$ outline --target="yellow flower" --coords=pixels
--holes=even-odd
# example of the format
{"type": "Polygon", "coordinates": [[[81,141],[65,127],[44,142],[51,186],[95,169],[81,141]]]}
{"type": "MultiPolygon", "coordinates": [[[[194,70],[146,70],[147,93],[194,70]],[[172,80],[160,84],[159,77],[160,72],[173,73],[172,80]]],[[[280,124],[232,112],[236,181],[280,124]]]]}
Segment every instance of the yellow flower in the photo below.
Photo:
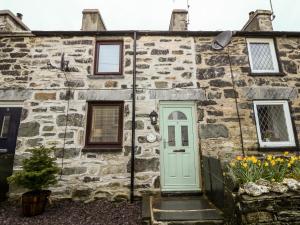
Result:
{"type": "Polygon", "coordinates": [[[290,162],[289,164],[288,162],[288,168],[292,167],[291,166],[290,162]]]}
{"type": "Polygon", "coordinates": [[[242,166],[245,168],[249,167],[248,166],[248,164],[246,163],[242,163],[242,166]]]}
{"type": "Polygon", "coordinates": [[[276,161],[274,160],[273,161],[272,159],[271,164],[273,167],[276,163],[276,161]]]}
{"type": "Polygon", "coordinates": [[[231,162],[230,165],[232,167],[234,167],[235,166],[235,162],[231,162]]]}
{"type": "Polygon", "coordinates": [[[248,161],[250,161],[255,164],[257,163],[257,158],[254,156],[250,156],[252,157],[248,157],[247,160],[248,161]]]}
{"type": "Polygon", "coordinates": [[[265,167],[268,167],[269,165],[268,161],[267,163],[266,161],[264,164],[265,167]]]}
{"type": "Polygon", "coordinates": [[[286,151],[282,154],[285,156],[287,156],[289,153],[290,152],[286,151]]]}
{"type": "Polygon", "coordinates": [[[272,155],[268,155],[267,158],[268,161],[270,161],[274,158],[273,157],[272,155]]]}
{"type": "Polygon", "coordinates": [[[244,159],[240,156],[237,156],[236,159],[240,161],[244,159]]]}

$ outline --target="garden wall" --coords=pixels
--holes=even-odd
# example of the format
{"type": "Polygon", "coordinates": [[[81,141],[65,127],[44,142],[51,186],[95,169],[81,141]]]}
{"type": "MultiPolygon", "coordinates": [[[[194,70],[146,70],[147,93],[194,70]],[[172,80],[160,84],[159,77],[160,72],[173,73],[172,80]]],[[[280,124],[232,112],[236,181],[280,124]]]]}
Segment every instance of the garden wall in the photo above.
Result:
{"type": "Polygon", "coordinates": [[[237,221],[229,224],[254,224],[261,225],[265,224],[272,225],[289,225],[300,224],[300,191],[296,192],[288,192],[281,195],[273,193],[261,196],[255,197],[244,195],[238,196],[235,198],[236,202],[236,206],[235,210],[236,216],[237,221]]]}

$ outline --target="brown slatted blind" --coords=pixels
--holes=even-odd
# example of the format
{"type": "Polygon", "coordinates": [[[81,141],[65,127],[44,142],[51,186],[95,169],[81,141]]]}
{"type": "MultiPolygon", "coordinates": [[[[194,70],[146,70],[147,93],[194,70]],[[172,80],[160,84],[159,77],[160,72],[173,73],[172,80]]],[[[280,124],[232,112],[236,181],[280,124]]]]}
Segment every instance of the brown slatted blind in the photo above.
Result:
{"type": "Polygon", "coordinates": [[[119,113],[120,107],[118,106],[93,106],[92,109],[92,118],[90,138],[90,142],[112,143],[117,142],[118,142],[119,119],[119,113]]]}

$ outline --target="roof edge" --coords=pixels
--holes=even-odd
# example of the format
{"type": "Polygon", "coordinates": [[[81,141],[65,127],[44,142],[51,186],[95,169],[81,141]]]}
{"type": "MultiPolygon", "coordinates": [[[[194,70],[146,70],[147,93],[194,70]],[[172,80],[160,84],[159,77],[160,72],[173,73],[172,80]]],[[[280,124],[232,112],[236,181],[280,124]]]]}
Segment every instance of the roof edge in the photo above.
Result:
{"type": "MultiPolygon", "coordinates": [[[[215,36],[219,34],[224,31],[158,31],[136,30],[117,30],[113,31],[42,31],[20,32],[12,32],[0,33],[0,36],[59,36],[132,36],[135,31],[138,35],[147,36],[183,36],[187,37],[191,36],[215,36]]],[[[248,31],[237,31],[234,36],[253,37],[253,36],[262,37],[276,37],[274,36],[283,37],[300,37],[300,32],[296,31],[254,31],[256,32],[248,31]]]]}

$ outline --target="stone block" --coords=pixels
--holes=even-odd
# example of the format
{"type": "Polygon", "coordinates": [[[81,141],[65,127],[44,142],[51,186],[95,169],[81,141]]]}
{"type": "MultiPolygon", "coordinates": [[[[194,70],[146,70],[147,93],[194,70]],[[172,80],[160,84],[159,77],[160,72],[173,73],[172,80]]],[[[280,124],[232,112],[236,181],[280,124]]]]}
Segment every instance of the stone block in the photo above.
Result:
{"type": "Polygon", "coordinates": [[[63,168],[63,173],[61,174],[66,175],[71,175],[82,174],[86,173],[87,169],[87,167],[83,167],[77,166],[79,167],[67,167],[63,168]]]}
{"type": "Polygon", "coordinates": [[[47,92],[42,92],[38,93],[35,93],[35,100],[42,100],[40,101],[49,100],[55,100],[56,98],[56,94],[55,92],[51,93],[47,92]]]}
{"type": "Polygon", "coordinates": [[[54,153],[55,157],[60,158],[68,159],[77,157],[78,155],[79,157],[80,150],[76,148],[68,148],[62,149],[61,147],[60,149],[56,149],[54,153]]]}
{"type": "Polygon", "coordinates": [[[232,85],[232,83],[228,81],[225,81],[220,79],[217,79],[209,81],[209,85],[216,87],[231,87],[232,85]]]}
{"type": "MultiPolygon", "coordinates": [[[[157,158],[136,158],[135,161],[135,172],[144,172],[155,171],[153,172],[159,171],[159,159],[157,158]]],[[[130,172],[131,164],[130,160],[127,166],[127,171],[130,172]]]]}
{"type": "Polygon", "coordinates": [[[173,89],[169,90],[151,90],[149,91],[150,95],[150,99],[169,100],[194,100],[201,101],[206,100],[205,93],[205,91],[200,89],[192,89],[176,90],[173,89]]]}
{"type": "MultiPolygon", "coordinates": [[[[144,122],[140,120],[137,120],[136,123],[136,129],[139,130],[143,130],[144,128],[144,122]]],[[[131,130],[132,128],[132,121],[127,121],[125,124],[124,129],[127,130],[131,130]]]]}
{"type": "Polygon", "coordinates": [[[200,130],[199,134],[201,139],[219,138],[228,138],[229,136],[228,129],[225,125],[221,124],[202,124],[200,128],[200,130]]]}
{"type": "Polygon", "coordinates": [[[95,90],[82,91],[78,92],[78,99],[81,100],[93,101],[102,100],[114,100],[118,101],[127,100],[131,100],[131,98],[132,90],[127,90],[119,90],[118,91],[112,90],[101,90],[93,91],[95,90]]]}
{"type": "Polygon", "coordinates": [[[32,139],[28,139],[26,142],[26,144],[30,147],[36,147],[42,145],[43,138],[36,138],[32,139]]]}
{"type": "Polygon", "coordinates": [[[162,88],[167,88],[168,86],[168,82],[162,81],[156,81],[155,83],[155,87],[159,89],[162,88]]]}
{"type": "MultiPolygon", "coordinates": [[[[83,127],[83,123],[84,123],[83,119],[83,115],[81,114],[76,113],[72,113],[68,115],[68,120],[67,124],[68,126],[83,127]]],[[[65,126],[66,124],[66,122],[67,116],[63,114],[64,115],[58,115],[56,121],[57,126],[65,126]]]]}
{"type": "Polygon", "coordinates": [[[256,100],[254,99],[261,100],[276,100],[288,99],[293,100],[297,98],[298,96],[297,90],[295,88],[289,87],[246,87],[242,89],[242,93],[243,97],[249,100],[256,100]]]}
{"type": "Polygon", "coordinates": [[[151,55],[165,55],[169,54],[169,50],[167,49],[163,50],[165,49],[152,49],[151,51],[151,55]]]}
{"type": "Polygon", "coordinates": [[[196,72],[197,79],[202,80],[217,78],[222,77],[225,75],[225,69],[222,67],[217,68],[213,67],[209,67],[211,68],[203,69],[197,69],[197,74],[196,72]]]}
{"type": "Polygon", "coordinates": [[[19,129],[18,136],[21,137],[31,137],[39,135],[40,124],[37,122],[34,121],[32,122],[21,123],[19,129]]]}

